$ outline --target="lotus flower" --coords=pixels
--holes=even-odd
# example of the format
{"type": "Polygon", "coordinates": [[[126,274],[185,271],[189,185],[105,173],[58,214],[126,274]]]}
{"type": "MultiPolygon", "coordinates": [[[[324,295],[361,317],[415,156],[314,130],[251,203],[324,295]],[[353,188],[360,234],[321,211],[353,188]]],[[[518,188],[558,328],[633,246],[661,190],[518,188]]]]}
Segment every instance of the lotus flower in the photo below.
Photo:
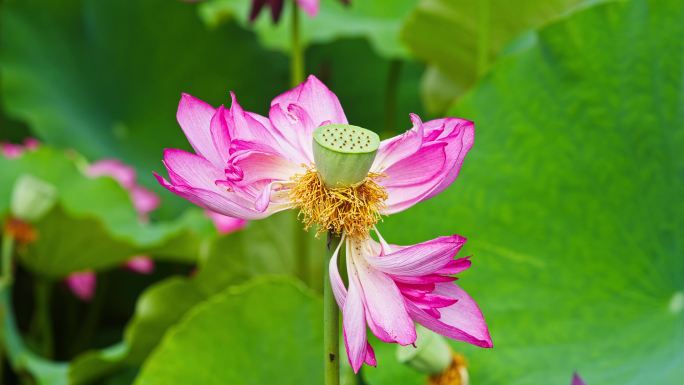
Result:
{"type": "MultiPolygon", "coordinates": [[[[255,20],[263,9],[270,6],[271,12],[271,16],[274,23],[279,21],[284,5],[284,0],[252,0],[252,5],[250,11],[249,18],[250,22],[255,20]]],[[[303,9],[310,17],[315,17],[319,10],[319,0],[296,0],[297,5],[303,9]]],[[[345,4],[349,4],[350,0],[339,0],[345,4]]]]}
{"type": "Polygon", "coordinates": [[[298,209],[305,227],[318,226],[319,232],[332,232],[346,238],[349,287],[345,288],[336,266],[337,249],[330,263],[330,273],[337,301],[343,313],[345,341],[353,369],[358,371],[363,362],[375,365],[374,354],[366,338],[366,323],[380,340],[407,345],[416,342],[414,320],[446,336],[484,347],[491,347],[492,343],[481,312],[473,300],[453,282],[453,275],[471,266],[468,258],[452,259],[466,240],[459,236],[443,237],[417,245],[401,247],[376,242],[368,235],[380,217],[402,211],[441,192],[456,179],[465,156],[473,144],[474,131],[473,122],[454,118],[439,119],[423,123],[417,115],[411,114],[412,128],[403,134],[377,143],[377,154],[371,151],[376,135],[367,130],[349,125],[337,97],[313,75],[306,82],[274,99],[267,117],[243,110],[232,92],[230,108],[212,106],[187,94],[182,95],[176,118],[196,153],[173,149],[165,149],[163,161],[170,179],[155,175],[160,183],[170,191],[202,207],[225,215],[252,220],[266,217],[281,210],[298,209]],[[334,160],[340,154],[369,163],[365,169],[356,166],[337,168],[345,171],[336,174],[334,160]],[[335,184],[329,178],[357,176],[360,169],[364,172],[359,180],[335,184]],[[332,156],[320,155],[324,146],[337,149],[332,156]]]}

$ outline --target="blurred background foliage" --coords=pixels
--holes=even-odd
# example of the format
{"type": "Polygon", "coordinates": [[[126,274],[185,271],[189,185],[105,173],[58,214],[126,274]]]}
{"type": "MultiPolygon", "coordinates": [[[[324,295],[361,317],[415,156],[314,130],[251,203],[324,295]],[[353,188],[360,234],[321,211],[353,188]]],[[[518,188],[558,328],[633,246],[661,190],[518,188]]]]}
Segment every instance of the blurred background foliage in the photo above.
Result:
{"type": "MultiPolygon", "coordinates": [[[[390,137],[409,128],[408,112],[417,112],[425,119],[448,114],[476,121],[476,142],[457,182],[441,195],[380,223],[382,233],[392,242],[408,244],[455,232],[470,238],[464,254],[473,255],[474,267],[458,281],[480,302],[496,346],[490,351],[452,343],[467,359],[473,384],[566,384],[575,369],[591,384],[680,384],[684,379],[684,156],[684,2],[677,0],[579,1],[358,0],[346,7],[333,0],[322,0],[318,18],[302,17],[307,71],[317,75],[338,95],[350,121],[390,137]]],[[[249,224],[243,231],[221,236],[202,212],[158,187],[150,172],[160,170],[163,147],[189,148],[174,118],[180,92],[187,92],[217,105],[226,103],[231,89],[245,108],[265,115],[271,98],[289,87],[289,3],[278,26],[264,15],[253,24],[247,23],[248,0],[169,1],[61,0],[3,0],[0,7],[0,140],[14,143],[32,135],[43,145],[15,159],[0,158],[0,214],[7,215],[12,187],[20,175],[29,173],[53,184],[59,190],[56,206],[36,224],[38,240],[18,250],[19,264],[11,311],[2,332],[7,357],[24,382],[33,377],[38,384],[255,384],[320,384],[320,282],[323,242],[307,236],[305,249],[296,249],[291,240],[302,236],[290,212],[249,224]],[[88,162],[112,156],[137,167],[139,181],[159,193],[163,205],[141,224],[126,192],[113,179],[85,177],[88,162]],[[68,274],[86,269],[98,271],[98,289],[93,303],[80,303],[68,294],[62,281],[68,274]],[[47,350],[38,310],[40,287],[51,287],[51,329],[55,346],[47,350]],[[134,254],[148,254],[158,263],[154,275],[136,276],[117,267],[134,254]],[[303,253],[310,259],[304,267],[294,257],[303,253]]],[[[375,342],[380,367],[364,369],[357,384],[425,384],[425,377],[395,361],[395,346],[375,342]]],[[[6,384],[18,380],[4,370],[6,384]]]]}

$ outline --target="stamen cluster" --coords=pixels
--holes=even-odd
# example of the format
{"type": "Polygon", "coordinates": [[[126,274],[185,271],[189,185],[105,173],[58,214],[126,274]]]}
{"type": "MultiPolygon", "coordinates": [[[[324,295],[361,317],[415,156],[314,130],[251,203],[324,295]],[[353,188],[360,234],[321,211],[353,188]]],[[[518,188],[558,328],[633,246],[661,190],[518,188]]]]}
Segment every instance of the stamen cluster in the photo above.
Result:
{"type": "Polygon", "coordinates": [[[374,181],[382,176],[381,174],[371,173],[361,182],[353,186],[329,188],[324,184],[319,175],[314,169],[309,169],[304,175],[297,175],[293,178],[294,186],[290,191],[292,203],[300,210],[299,217],[307,230],[314,225],[318,226],[316,237],[329,231],[337,235],[345,234],[351,238],[362,238],[367,236],[368,232],[381,218],[380,211],[384,206],[384,202],[388,196],[385,190],[374,181]]]}

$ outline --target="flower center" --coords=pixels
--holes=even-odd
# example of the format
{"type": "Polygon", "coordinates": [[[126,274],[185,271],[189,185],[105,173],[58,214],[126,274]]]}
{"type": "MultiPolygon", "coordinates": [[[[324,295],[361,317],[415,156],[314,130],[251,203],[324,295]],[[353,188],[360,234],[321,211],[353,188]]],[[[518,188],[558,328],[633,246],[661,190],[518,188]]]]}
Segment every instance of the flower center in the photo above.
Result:
{"type": "Polygon", "coordinates": [[[381,218],[380,211],[384,206],[384,202],[388,196],[383,187],[376,183],[377,179],[381,178],[382,174],[368,173],[363,181],[354,185],[341,187],[329,187],[325,184],[317,171],[309,168],[306,173],[293,177],[294,186],[290,191],[290,197],[295,206],[300,209],[299,216],[307,230],[314,225],[318,225],[317,236],[329,231],[337,235],[345,234],[352,238],[361,238],[366,236],[368,232],[381,218]]]}

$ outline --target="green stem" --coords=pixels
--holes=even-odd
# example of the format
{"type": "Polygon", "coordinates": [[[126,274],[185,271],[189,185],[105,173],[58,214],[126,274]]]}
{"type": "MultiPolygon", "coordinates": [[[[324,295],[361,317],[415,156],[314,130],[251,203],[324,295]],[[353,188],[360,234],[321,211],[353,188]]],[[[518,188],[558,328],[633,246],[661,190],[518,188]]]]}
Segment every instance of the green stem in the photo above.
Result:
{"type": "Polygon", "coordinates": [[[401,72],[403,61],[399,60],[391,60],[387,80],[385,96],[385,131],[392,132],[396,130],[396,117],[398,94],[398,88],[401,72]]]}
{"type": "Polygon", "coordinates": [[[66,382],[68,371],[68,364],[53,362],[36,355],[28,349],[23,340],[16,324],[13,311],[11,290],[13,281],[12,259],[14,250],[14,237],[7,231],[3,234],[2,255],[2,275],[0,279],[0,332],[3,350],[11,367],[23,383],[47,383],[47,381],[58,381],[63,378],[66,382]],[[32,377],[29,373],[36,377],[36,382],[32,377]]]}
{"type": "MultiPolygon", "coordinates": [[[[12,257],[14,245],[14,238],[7,233],[6,232],[2,242],[1,263],[2,269],[0,279],[0,295],[5,295],[5,292],[8,291],[12,281],[12,257]]],[[[5,306],[0,305],[0,385],[4,384],[4,362],[5,350],[7,339],[2,326],[3,325],[9,309],[5,306]]]]}
{"type": "Polygon", "coordinates": [[[34,312],[32,326],[32,334],[38,347],[38,351],[44,358],[51,358],[53,353],[53,337],[50,307],[51,291],[51,283],[37,276],[35,284],[34,295],[35,302],[34,305],[34,312]]]}
{"type": "Polygon", "coordinates": [[[304,50],[301,42],[300,27],[300,12],[299,7],[294,0],[293,0],[292,4],[291,35],[291,84],[293,88],[304,81],[304,50]]]}
{"type": "MultiPolygon", "coordinates": [[[[323,322],[324,324],[324,385],[339,385],[340,374],[339,353],[339,309],[333,294],[330,280],[329,269],[329,263],[326,263],[323,270],[324,274],[323,294],[324,308],[323,322]]],[[[342,240],[338,237],[330,234],[328,236],[328,247],[329,261],[334,251],[342,240]]]]}
{"type": "Polygon", "coordinates": [[[15,241],[13,236],[6,232],[3,238],[2,249],[2,275],[0,278],[0,290],[4,290],[11,285],[13,281],[12,264],[12,257],[14,246],[15,241]]]}
{"type": "MultiPolygon", "coordinates": [[[[290,54],[291,60],[290,73],[290,77],[292,88],[303,82],[304,78],[304,50],[301,43],[300,28],[300,10],[295,0],[293,0],[291,6],[292,6],[291,33],[291,50],[290,54]]],[[[308,249],[308,234],[302,229],[296,212],[294,217],[295,225],[295,249],[296,273],[303,281],[308,283],[310,281],[308,264],[309,260],[308,249]]]]}
{"type": "Polygon", "coordinates": [[[479,4],[479,20],[477,54],[477,74],[479,77],[484,75],[487,69],[489,57],[489,39],[490,17],[490,5],[489,0],[482,0],[479,4]]]}

